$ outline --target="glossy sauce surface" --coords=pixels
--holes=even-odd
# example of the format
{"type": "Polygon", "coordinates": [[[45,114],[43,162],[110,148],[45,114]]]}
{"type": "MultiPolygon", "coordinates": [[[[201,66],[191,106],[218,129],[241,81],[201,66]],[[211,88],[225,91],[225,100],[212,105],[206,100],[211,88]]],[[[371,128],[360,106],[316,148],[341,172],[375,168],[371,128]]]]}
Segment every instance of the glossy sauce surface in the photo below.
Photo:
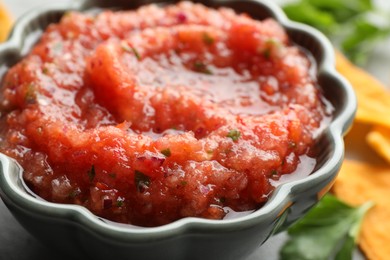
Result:
{"type": "Polygon", "coordinates": [[[0,151],[18,160],[25,169],[24,178],[33,191],[43,198],[54,202],[81,204],[97,215],[115,221],[143,226],[162,225],[187,216],[221,219],[229,213],[255,210],[265,203],[281,176],[303,169],[309,174],[312,169],[312,160],[304,167],[300,161],[306,161],[317,136],[330,117],[330,110],[325,104],[312,71],[313,65],[306,53],[290,42],[284,30],[274,20],[257,21],[224,8],[217,10],[186,2],[162,8],[151,4],[137,10],[120,12],[104,11],[96,15],[77,13],[67,13],[60,22],[49,27],[29,55],[8,71],[2,82],[1,96],[0,151]]]}

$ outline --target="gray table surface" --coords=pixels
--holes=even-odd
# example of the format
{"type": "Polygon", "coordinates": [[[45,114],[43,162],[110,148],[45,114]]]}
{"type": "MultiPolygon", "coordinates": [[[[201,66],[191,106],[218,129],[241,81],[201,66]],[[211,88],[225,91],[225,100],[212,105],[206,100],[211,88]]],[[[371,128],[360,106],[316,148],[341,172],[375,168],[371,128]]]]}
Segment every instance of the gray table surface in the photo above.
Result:
{"type": "MultiPolygon", "coordinates": [[[[44,260],[46,259],[69,260],[69,258],[58,254],[58,252],[52,251],[43,245],[28,233],[24,229],[16,220],[7,209],[0,199],[0,260],[44,260]]],[[[383,52],[390,42],[387,42],[374,53],[369,62],[366,68],[371,72],[379,79],[389,86],[390,78],[390,52],[383,56],[383,52]]],[[[286,233],[282,233],[272,237],[262,246],[257,249],[247,260],[255,260],[260,259],[275,260],[279,259],[278,254],[280,248],[287,239],[286,233]]],[[[53,2],[50,0],[3,0],[15,19],[30,9],[43,4],[53,2]]],[[[354,260],[364,259],[357,250],[354,255],[354,260]]],[[[278,3],[284,0],[277,0],[278,3]]]]}

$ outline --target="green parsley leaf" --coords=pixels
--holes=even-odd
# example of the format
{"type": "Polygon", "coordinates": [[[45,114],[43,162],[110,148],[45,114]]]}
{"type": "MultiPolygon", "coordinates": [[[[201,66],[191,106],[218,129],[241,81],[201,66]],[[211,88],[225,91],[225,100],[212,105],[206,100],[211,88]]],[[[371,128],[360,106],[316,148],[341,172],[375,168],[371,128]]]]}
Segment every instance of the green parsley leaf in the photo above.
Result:
{"type": "Polygon", "coordinates": [[[241,135],[240,131],[239,131],[235,129],[234,130],[230,130],[228,134],[227,133],[227,137],[231,138],[233,141],[237,141],[240,137],[241,135]]]}
{"type": "Polygon", "coordinates": [[[318,29],[328,36],[338,48],[339,48],[355,63],[363,64],[366,60],[368,55],[373,49],[376,43],[390,36],[390,14],[384,12],[375,7],[372,0],[301,0],[296,2],[285,4],[283,8],[289,18],[296,21],[308,24],[318,29]]]}
{"type": "Polygon", "coordinates": [[[375,45],[375,43],[383,39],[384,39],[390,35],[390,18],[389,20],[389,24],[384,27],[379,27],[372,21],[368,18],[361,17],[353,21],[353,27],[350,32],[343,40],[341,43],[341,47],[348,56],[357,63],[360,64],[364,63],[366,58],[375,45]]]}
{"type": "Polygon", "coordinates": [[[150,182],[150,177],[141,172],[142,171],[135,170],[135,174],[134,178],[137,190],[140,192],[141,192],[146,188],[150,186],[151,180],[150,182]]]}
{"type": "Polygon", "coordinates": [[[96,174],[94,165],[92,165],[90,170],[88,172],[88,176],[91,183],[94,179],[96,174]]]}
{"type": "Polygon", "coordinates": [[[165,157],[170,157],[171,155],[171,150],[168,148],[165,149],[160,151],[165,157]]]}
{"type": "Polygon", "coordinates": [[[344,203],[333,196],[328,194],[303,218],[291,227],[288,231],[290,238],[281,250],[281,260],[293,260],[297,259],[304,260],[329,260],[327,259],[345,260],[352,259],[352,252],[355,247],[356,242],[364,216],[373,205],[370,201],[358,207],[352,207],[344,203]]]}
{"type": "Polygon", "coordinates": [[[298,21],[312,26],[326,33],[329,27],[330,28],[336,24],[334,17],[330,14],[324,11],[319,10],[315,7],[306,1],[301,1],[296,3],[284,6],[284,10],[287,16],[292,20],[298,21]]]}

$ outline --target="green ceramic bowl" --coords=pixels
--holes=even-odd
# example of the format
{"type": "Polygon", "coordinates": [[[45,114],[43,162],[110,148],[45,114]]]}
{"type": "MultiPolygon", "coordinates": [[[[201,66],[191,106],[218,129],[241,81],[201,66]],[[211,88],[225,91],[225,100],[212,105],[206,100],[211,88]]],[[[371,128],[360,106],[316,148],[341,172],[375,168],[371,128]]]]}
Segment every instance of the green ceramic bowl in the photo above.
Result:
{"type": "MultiPolygon", "coordinates": [[[[331,102],[335,109],[333,120],[325,130],[317,145],[320,151],[315,170],[307,177],[280,185],[263,207],[248,215],[228,220],[211,220],[196,218],[185,218],[164,226],[149,228],[143,228],[109,222],[94,215],[84,207],[73,205],[61,205],[45,201],[26,191],[21,176],[22,168],[13,160],[0,153],[0,194],[4,202],[15,217],[27,230],[46,245],[71,255],[75,259],[202,259],[243,259],[260,246],[273,234],[285,228],[302,216],[329,190],[340,168],[344,153],[343,136],[351,124],[356,110],[356,102],[354,93],[349,83],[335,71],[333,48],[327,39],[320,33],[314,29],[304,25],[289,21],[281,10],[272,1],[228,0],[206,0],[201,2],[209,6],[229,6],[240,12],[246,12],[258,19],[273,17],[281,23],[294,42],[311,52],[318,66],[317,77],[326,98],[331,102]]],[[[33,10],[22,17],[16,24],[8,41],[0,46],[0,76],[26,53],[44,28],[52,22],[57,22],[67,10],[87,10],[97,8],[120,8],[131,9],[143,4],[154,2],[171,3],[176,1],[128,1],[80,0],[76,1],[59,2],[33,10]]]]}

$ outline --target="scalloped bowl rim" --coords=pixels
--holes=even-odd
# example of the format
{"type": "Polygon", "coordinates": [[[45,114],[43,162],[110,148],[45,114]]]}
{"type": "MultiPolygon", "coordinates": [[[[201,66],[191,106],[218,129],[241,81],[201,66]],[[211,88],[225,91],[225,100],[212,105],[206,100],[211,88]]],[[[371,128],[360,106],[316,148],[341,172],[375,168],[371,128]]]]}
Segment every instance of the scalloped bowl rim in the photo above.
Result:
{"type": "MultiPolygon", "coordinates": [[[[325,131],[331,138],[331,142],[334,142],[334,149],[331,156],[320,168],[304,178],[286,183],[277,187],[265,205],[248,215],[232,219],[216,220],[189,217],[180,219],[168,224],[156,227],[133,227],[129,225],[114,225],[105,222],[99,217],[95,215],[83,206],[68,204],[58,204],[35,198],[19,187],[12,179],[11,175],[16,173],[10,171],[10,167],[15,161],[0,153],[0,160],[2,165],[4,176],[0,176],[0,178],[4,178],[7,191],[4,191],[10,199],[15,201],[36,212],[45,213],[46,216],[67,217],[71,216],[91,229],[99,233],[127,241],[131,240],[138,241],[170,237],[190,229],[195,230],[207,229],[211,232],[223,229],[235,230],[261,223],[271,213],[287,207],[295,193],[300,190],[304,190],[307,185],[320,183],[326,179],[328,173],[340,166],[344,153],[343,136],[347,131],[356,110],[356,102],[354,93],[350,84],[335,70],[333,48],[330,42],[323,34],[309,26],[291,21],[275,3],[261,0],[254,0],[269,9],[276,20],[286,29],[295,29],[304,31],[321,43],[324,51],[322,64],[318,64],[317,75],[325,74],[341,82],[346,93],[346,103],[344,109],[331,122],[325,131]]],[[[0,52],[15,51],[20,54],[24,46],[23,30],[36,15],[37,9],[33,9],[17,21],[8,41],[0,45],[0,52]]],[[[38,9],[40,15],[55,11],[77,10],[83,7],[83,1],[63,2],[59,2],[44,5],[38,9]]],[[[223,2],[223,0],[216,0],[216,2],[223,2]]]]}

